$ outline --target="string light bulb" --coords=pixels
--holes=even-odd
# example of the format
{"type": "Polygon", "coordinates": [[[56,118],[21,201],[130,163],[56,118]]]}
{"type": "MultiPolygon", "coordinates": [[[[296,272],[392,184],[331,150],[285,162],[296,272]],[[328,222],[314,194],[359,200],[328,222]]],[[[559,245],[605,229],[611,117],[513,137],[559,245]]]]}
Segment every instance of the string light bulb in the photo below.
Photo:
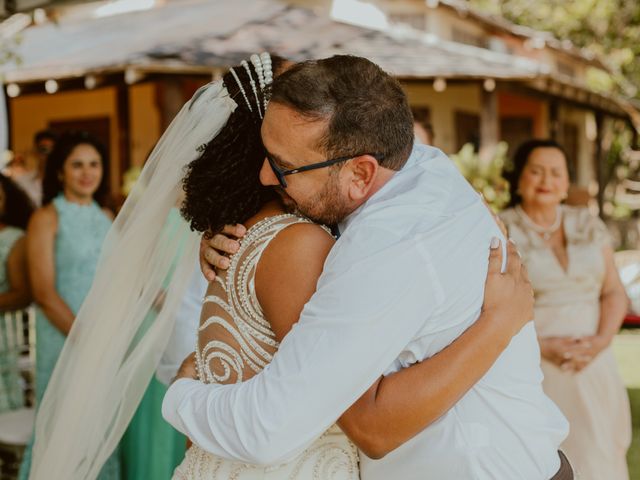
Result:
{"type": "Polygon", "coordinates": [[[53,94],[57,92],[59,88],[58,82],[54,79],[50,79],[45,82],[45,91],[50,94],[53,94]]]}
{"type": "Polygon", "coordinates": [[[11,98],[14,98],[19,96],[21,92],[20,86],[18,84],[14,83],[9,83],[6,88],[7,96],[11,98]]]}
{"type": "Polygon", "coordinates": [[[445,91],[447,87],[447,83],[445,79],[441,77],[439,77],[435,79],[433,83],[433,87],[436,92],[441,92],[445,91]]]}
{"type": "Polygon", "coordinates": [[[483,85],[484,90],[488,92],[492,92],[494,91],[496,87],[496,83],[494,79],[492,78],[488,78],[484,80],[483,85]]]}
{"type": "Polygon", "coordinates": [[[95,75],[87,75],[84,80],[85,89],[92,90],[97,86],[97,79],[95,75]]]}

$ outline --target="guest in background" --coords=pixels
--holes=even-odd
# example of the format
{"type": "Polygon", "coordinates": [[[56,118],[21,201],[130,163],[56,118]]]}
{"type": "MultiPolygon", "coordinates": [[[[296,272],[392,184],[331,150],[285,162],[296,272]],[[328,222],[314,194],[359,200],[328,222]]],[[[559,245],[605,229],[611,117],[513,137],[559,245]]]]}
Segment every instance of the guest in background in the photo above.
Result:
{"type": "MultiPolygon", "coordinates": [[[[28,281],[26,257],[26,244],[24,234],[28,221],[33,211],[32,203],[25,193],[10,179],[0,174],[0,313],[20,309],[29,305],[31,298],[28,281]]],[[[20,378],[15,367],[18,361],[17,352],[13,351],[5,331],[5,324],[0,321],[0,412],[21,407],[24,403],[24,397],[20,383],[20,378]]]]}
{"type": "Polygon", "coordinates": [[[535,291],[535,322],[541,350],[545,392],[556,402],[570,422],[570,434],[561,447],[571,462],[579,478],[583,480],[628,480],[626,456],[631,436],[631,423],[629,401],[610,346],[627,312],[628,300],[613,261],[613,252],[608,232],[603,222],[583,208],[570,207],[562,204],[568,193],[569,179],[566,153],[559,144],[550,140],[530,140],[521,145],[515,153],[513,170],[509,176],[511,195],[510,207],[501,216],[522,255],[535,291]]]}
{"type": "MultiPolygon", "coordinates": [[[[29,271],[34,299],[39,307],[36,323],[36,408],[40,403],[75,316],[91,286],[102,244],[114,215],[102,206],[108,190],[106,168],[108,158],[104,147],[89,135],[81,132],[70,132],[60,137],[47,161],[43,183],[43,206],[35,212],[29,223],[27,238],[27,248],[29,271]]],[[[117,451],[106,463],[99,477],[100,480],[120,479],[120,466],[117,451]]],[[[31,455],[31,445],[29,445],[20,473],[21,480],[28,478],[31,455]]]]}
{"type": "Polygon", "coordinates": [[[15,178],[16,183],[27,193],[35,205],[38,206],[42,205],[43,180],[45,173],[46,163],[48,155],[52,152],[58,137],[56,133],[50,130],[43,130],[37,132],[34,136],[33,144],[34,156],[36,160],[36,164],[34,168],[15,178]]]}
{"type": "Polygon", "coordinates": [[[21,189],[9,178],[0,173],[0,311],[16,310],[28,306],[31,300],[28,282],[26,258],[26,241],[24,234],[30,217],[33,212],[33,204],[25,192],[21,189]]]}
{"type": "Polygon", "coordinates": [[[434,139],[435,137],[433,127],[430,120],[428,109],[420,108],[412,108],[414,137],[420,143],[427,145],[434,145],[434,139]]]}

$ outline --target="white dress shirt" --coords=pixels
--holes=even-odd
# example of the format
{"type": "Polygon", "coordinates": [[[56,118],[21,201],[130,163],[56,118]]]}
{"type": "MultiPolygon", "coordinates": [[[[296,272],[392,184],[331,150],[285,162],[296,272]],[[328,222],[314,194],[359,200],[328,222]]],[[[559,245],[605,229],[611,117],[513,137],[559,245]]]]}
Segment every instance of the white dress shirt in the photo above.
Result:
{"type": "Polygon", "coordinates": [[[156,371],[156,378],[165,385],[169,385],[175,376],[182,363],[187,356],[195,351],[203,299],[209,284],[201,272],[198,259],[196,259],[197,265],[177,311],[174,329],[167,346],[163,353],[156,371]]]}
{"type": "MultiPolygon", "coordinates": [[[[340,226],[342,235],[328,256],[315,294],[304,308],[299,321],[283,341],[271,364],[250,380],[237,385],[208,385],[184,378],[171,385],[163,404],[164,418],[202,448],[216,455],[249,463],[274,464],[294,457],[330,426],[381,374],[393,372],[429,357],[446,347],[478,318],[482,306],[490,239],[502,235],[481,200],[442,151],[417,144],[406,166],[340,226]]],[[[372,460],[361,454],[362,480],[491,479],[545,480],[553,476],[560,467],[557,449],[567,434],[568,424],[558,409],[543,393],[539,350],[533,323],[529,323],[513,340],[486,375],[445,415],[382,460],[372,460]]]]}

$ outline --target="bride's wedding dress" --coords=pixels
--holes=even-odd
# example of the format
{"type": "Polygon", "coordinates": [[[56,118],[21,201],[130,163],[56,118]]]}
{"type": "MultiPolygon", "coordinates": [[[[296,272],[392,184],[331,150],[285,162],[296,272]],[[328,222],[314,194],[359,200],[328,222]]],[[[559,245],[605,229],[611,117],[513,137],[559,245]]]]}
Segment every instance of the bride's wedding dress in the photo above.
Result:
{"type": "MultiPolygon", "coordinates": [[[[256,296],[254,279],[257,265],[262,253],[270,241],[287,226],[309,221],[296,216],[285,214],[266,218],[251,227],[242,241],[240,249],[231,259],[230,266],[226,273],[219,275],[209,287],[203,306],[196,350],[196,361],[200,381],[207,383],[238,383],[246,380],[262,370],[271,360],[279,345],[269,323],[265,318],[256,296]]],[[[174,473],[173,480],[297,480],[358,480],[358,451],[336,424],[334,425],[303,452],[286,463],[266,467],[250,465],[225,459],[208,453],[194,444],[187,452],[185,458],[174,473]]]]}

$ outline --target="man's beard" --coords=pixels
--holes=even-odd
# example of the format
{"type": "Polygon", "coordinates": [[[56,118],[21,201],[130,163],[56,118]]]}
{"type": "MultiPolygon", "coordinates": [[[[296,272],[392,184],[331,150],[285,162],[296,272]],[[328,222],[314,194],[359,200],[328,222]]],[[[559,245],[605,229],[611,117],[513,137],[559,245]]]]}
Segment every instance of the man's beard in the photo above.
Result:
{"type": "Polygon", "coordinates": [[[304,202],[297,202],[290,196],[286,192],[286,190],[280,187],[275,187],[277,192],[281,198],[287,212],[297,214],[305,217],[317,223],[327,225],[336,225],[344,220],[351,212],[345,200],[340,194],[337,176],[331,175],[324,188],[312,198],[304,202]]]}

